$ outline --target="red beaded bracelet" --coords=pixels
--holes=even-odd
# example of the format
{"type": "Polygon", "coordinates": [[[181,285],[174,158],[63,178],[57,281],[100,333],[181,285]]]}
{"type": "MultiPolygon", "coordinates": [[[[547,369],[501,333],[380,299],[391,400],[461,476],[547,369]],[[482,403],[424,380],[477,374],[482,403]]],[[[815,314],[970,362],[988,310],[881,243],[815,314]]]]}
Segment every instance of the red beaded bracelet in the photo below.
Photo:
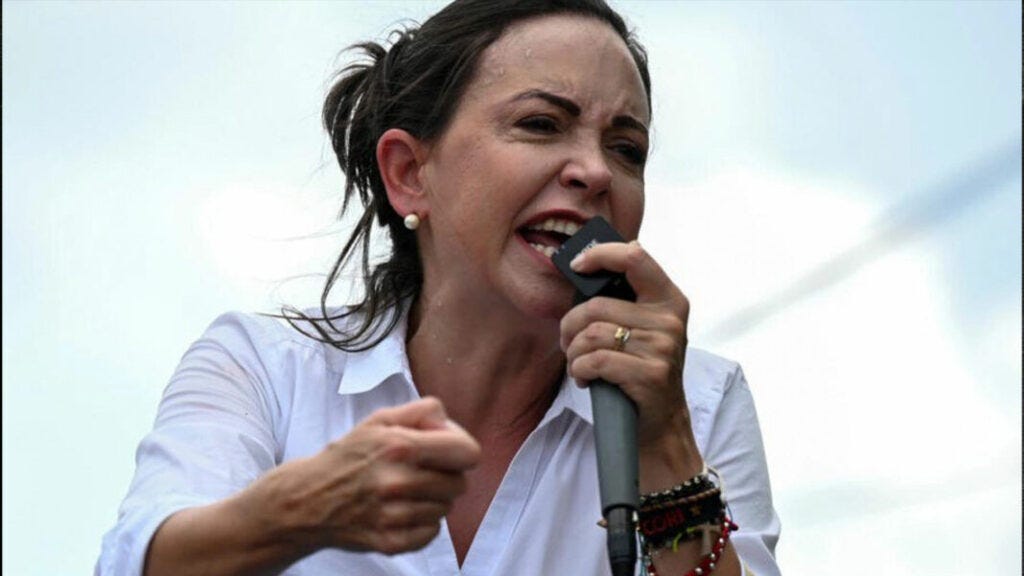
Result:
{"type": "MultiPolygon", "coordinates": [[[[698,566],[686,573],[684,576],[706,576],[712,573],[716,566],[715,562],[719,560],[725,548],[729,538],[730,532],[738,529],[738,526],[731,522],[728,517],[724,517],[721,528],[721,534],[714,544],[710,553],[702,559],[698,566]]],[[[648,576],[659,576],[652,560],[647,558],[645,562],[645,567],[648,576]]]]}

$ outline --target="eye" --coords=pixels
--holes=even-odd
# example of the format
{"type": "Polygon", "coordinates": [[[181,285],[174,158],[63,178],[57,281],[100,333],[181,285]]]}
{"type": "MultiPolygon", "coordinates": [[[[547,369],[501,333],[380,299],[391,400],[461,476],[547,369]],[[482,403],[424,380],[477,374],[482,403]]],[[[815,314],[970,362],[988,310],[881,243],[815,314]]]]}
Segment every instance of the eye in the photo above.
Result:
{"type": "Polygon", "coordinates": [[[553,134],[558,132],[559,128],[555,119],[549,116],[541,115],[537,116],[530,116],[517,121],[515,125],[518,127],[532,132],[544,134],[553,134]]]}
{"type": "Polygon", "coordinates": [[[621,142],[615,144],[610,148],[623,157],[629,163],[638,166],[644,166],[647,158],[647,151],[639,145],[629,142],[621,142]]]}

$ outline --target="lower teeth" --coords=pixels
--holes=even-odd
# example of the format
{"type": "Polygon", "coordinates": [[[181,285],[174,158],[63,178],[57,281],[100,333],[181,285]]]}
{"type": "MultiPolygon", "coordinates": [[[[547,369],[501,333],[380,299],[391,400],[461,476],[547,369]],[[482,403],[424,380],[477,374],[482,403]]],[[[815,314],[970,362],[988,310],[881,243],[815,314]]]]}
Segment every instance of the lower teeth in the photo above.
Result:
{"type": "Polygon", "coordinates": [[[534,249],[548,257],[552,257],[556,250],[554,247],[541,245],[540,244],[530,243],[530,246],[534,248],[534,249]]]}

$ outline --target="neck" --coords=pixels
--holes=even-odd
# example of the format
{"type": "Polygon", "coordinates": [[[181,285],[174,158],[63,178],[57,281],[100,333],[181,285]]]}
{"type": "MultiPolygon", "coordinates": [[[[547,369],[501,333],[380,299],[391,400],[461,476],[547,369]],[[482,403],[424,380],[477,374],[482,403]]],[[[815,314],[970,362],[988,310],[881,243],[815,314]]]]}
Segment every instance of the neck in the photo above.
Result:
{"type": "Polygon", "coordinates": [[[419,298],[410,311],[407,349],[414,380],[421,395],[435,396],[443,402],[450,417],[480,440],[486,442],[489,437],[525,437],[535,427],[551,405],[563,377],[565,358],[558,346],[558,321],[552,320],[523,319],[521,314],[491,302],[471,303],[463,299],[424,295],[419,298]]]}

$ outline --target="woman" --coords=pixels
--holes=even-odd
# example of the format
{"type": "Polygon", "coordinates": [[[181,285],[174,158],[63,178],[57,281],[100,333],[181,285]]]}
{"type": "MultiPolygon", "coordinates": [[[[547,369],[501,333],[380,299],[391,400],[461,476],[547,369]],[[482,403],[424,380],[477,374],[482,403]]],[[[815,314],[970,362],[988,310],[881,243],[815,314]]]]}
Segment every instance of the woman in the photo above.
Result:
{"type": "Polygon", "coordinates": [[[137,472],[114,529],[106,536],[97,574],[163,574],[609,574],[595,473],[592,418],[585,384],[598,377],[616,383],[638,406],[641,525],[652,574],[707,574],[778,574],[772,555],[778,532],[753,403],[737,365],[686,346],[687,299],[637,242],[599,244],[572,264],[581,273],[603,269],[623,273],[638,294],[636,303],[598,298],[573,307],[573,288],[552,266],[549,253],[586,219],[600,214],[630,241],[638,236],[644,205],[644,166],[649,145],[650,87],[645,55],[617,15],[600,0],[525,1],[459,0],[416,29],[397,33],[392,46],[361,45],[372,61],[344,69],[326,100],[324,120],[347,181],[345,206],[357,194],[366,211],[325,287],[324,299],[343,262],[361,246],[368,295],[352,309],[283,314],[289,323],[237,314],[222,316],[186,354],[164,395],[154,429],[140,444],[137,472]],[[387,262],[371,268],[365,247],[374,220],[389,231],[394,251],[387,262]],[[708,509],[678,525],[668,521],[696,505],[708,509]],[[729,485],[704,472],[705,459],[729,485]]]}

